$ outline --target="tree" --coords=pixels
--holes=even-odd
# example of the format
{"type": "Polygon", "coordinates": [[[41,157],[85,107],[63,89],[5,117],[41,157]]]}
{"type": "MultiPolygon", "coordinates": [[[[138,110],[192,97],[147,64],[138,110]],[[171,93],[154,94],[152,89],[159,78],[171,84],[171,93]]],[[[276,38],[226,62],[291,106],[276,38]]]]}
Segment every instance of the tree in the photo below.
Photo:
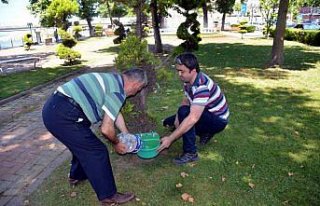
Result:
{"type": "Polygon", "coordinates": [[[1,0],[2,3],[7,4],[8,4],[8,0],[1,0]]]}
{"type": "Polygon", "coordinates": [[[54,25],[65,30],[67,30],[70,25],[69,24],[68,20],[72,15],[77,13],[79,11],[79,7],[76,0],[53,0],[46,10],[45,16],[44,20],[48,23],[54,23],[54,25]]]}
{"type": "Polygon", "coordinates": [[[284,60],[284,56],[283,52],[284,48],[284,38],[286,23],[286,17],[288,9],[289,0],[280,0],[276,28],[275,33],[275,37],[273,41],[273,44],[271,54],[271,59],[268,64],[268,67],[272,67],[276,65],[282,66],[281,65],[283,64],[284,60]]]}
{"type": "Polygon", "coordinates": [[[98,15],[98,13],[96,12],[98,1],[99,0],[77,0],[77,1],[79,5],[79,11],[77,15],[78,16],[82,19],[85,19],[87,22],[89,29],[90,36],[94,36],[94,32],[92,24],[91,25],[92,19],[93,17],[98,15]]]}
{"type": "Polygon", "coordinates": [[[200,3],[198,0],[176,0],[176,4],[180,7],[184,9],[184,11],[177,7],[175,8],[178,12],[179,13],[185,16],[186,18],[185,22],[181,23],[178,28],[177,33],[178,38],[181,39],[186,40],[178,46],[182,47],[185,51],[193,51],[198,49],[198,44],[201,40],[200,35],[200,24],[197,20],[197,13],[193,12],[194,13],[189,13],[189,11],[194,10],[199,7],[200,3]],[[189,31],[194,33],[190,34],[189,31]]]}
{"type": "Polygon", "coordinates": [[[223,32],[224,30],[225,20],[226,14],[229,14],[233,12],[233,7],[235,3],[235,0],[216,0],[215,5],[216,3],[216,8],[218,12],[223,14],[222,18],[221,29],[223,32]]]}
{"type": "Polygon", "coordinates": [[[155,42],[155,52],[157,53],[161,53],[163,50],[161,38],[160,33],[160,22],[158,12],[158,0],[151,0],[150,8],[152,15],[152,23],[155,42]]]}
{"type": "Polygon", "coordinates": [[[208,27],[208,12],[213,10],[211,0],[201,0],[200,6],[201,6],[203,14],[203,27],[206,28],[208,27]]]}
{"type": "Polygon", "coordinates": [[[269,37],[270,29],[273,25],[275,21],[277,14],[276,15],[276,10],[278,7],[278,0],[260,0],[260,9],[262,16],[265,21],[265,33],[264,33],[266,38],[268,38],[269,37]]]}

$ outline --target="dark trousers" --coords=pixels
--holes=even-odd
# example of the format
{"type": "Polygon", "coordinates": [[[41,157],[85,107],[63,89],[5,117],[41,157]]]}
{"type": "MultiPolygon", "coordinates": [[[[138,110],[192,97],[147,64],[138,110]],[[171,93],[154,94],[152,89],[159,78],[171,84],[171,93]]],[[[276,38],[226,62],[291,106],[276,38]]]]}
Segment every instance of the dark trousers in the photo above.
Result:
{"type": "Polygon", "coordinates": [[[53,94],[44,105],[42,113],[44,123],[49,132],[50,132],[70,150],[73,156],[71,164],[70,174],[70,178],[80,180],[88,179],[96,193],[99,200],[102,200],[111,196],[117,192],[114,178],[107,148],[104,143],[102,143],[90,129],[91,124],[80,107],[73,103],[66,97],[60,94],[53,94]]]}
{"type": "MultiPolygon", "coordinates": [[[[214,115],[210,112],[208,110],[204,110],[199,120],[190,130],[183,134],[183,149],[184,153],[195,153],[197,152],[196,141],[196,135],[200,136],[212,136],[217,133],[221,132],[226,126],[228,122],[214,115]]],[[[184,105],[184,106],[179,107],[177,114],[171,116],[164,120],[164,125],[174,126],[174,120],[176,115],[178,115],[179,124],[189,115],[190,111],[190,106],[188,106],[184,105]]]]}

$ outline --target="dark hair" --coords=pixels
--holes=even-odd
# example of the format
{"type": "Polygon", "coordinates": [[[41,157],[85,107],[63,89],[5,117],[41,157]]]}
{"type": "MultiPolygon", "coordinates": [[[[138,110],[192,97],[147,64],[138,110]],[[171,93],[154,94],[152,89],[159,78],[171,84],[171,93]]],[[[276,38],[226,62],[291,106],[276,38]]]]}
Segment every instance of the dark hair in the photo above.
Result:
{"type": "Polygon", "coordinates": [[[196,69],[197,74],[199,71],[200,73],[200,69],[197,58],[194,54],[190,53],[183,53],[179,55],[175,58],[175,63],[180,65],[184,65],[190,70],[196,69]]]}
{"type": "Polygon", "coordinates": [[[137,68],[133,68],[128,70],[127,70],[123,72],[123,75],[127,76],[130,79],[140,82],[145,86],[148,84],[148,81],[146,72],[144,70],[137,68]]]}

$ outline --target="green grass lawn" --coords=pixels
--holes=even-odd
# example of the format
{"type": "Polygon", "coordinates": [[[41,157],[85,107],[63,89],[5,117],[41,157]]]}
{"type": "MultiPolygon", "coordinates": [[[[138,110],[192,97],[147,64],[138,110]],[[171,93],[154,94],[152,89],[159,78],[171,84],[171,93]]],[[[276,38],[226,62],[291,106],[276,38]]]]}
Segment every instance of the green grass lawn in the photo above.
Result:
{"type": "Polygon", "coordinates": [[[0,99],[3,99],[19,93],[34,87],[45,83],[49,81],[57,78],[66,74],[74,71],[80,68],[80,66],[74,66],[70,67],[65,67],[49,68],[33,70],[17,73],[16,73],[0,76],[0,99]]]}
{"type": "MultiPolygon", "coordinates": [[[[180,154],[182,146],[182,140],[177,141],[166,152],[151,160],[142,160],[133,155],[120,156],[111,152],[112,163],[119,191],[134,191],[139,200],[126,205],[148,205],[152,206],[177,205],[198,205],[202,206],[229,205],[320,205],[320,142],[319,138],[320,128],[320,48],[304,46],[293,42],[286,42],[286,61],[283,69],[262,69],[271,50],[271,40],[247,40],[243,42],[230,42],[222,39],[216,40],[212,39],[202,44],[197,54],[201,63],[202,69],[218,82],[225,93],[230,107],[231,116],[230,123],[225,131],[215,136],[214,141],[203,147],[199,147],[200,160],[195,164],[189,164],[185,166],[175,166],[171,159],[180,154]],[[188,193],[194,197],[194,204],[182,202],[181,197],[182,193],[188,193]],[[186,172],[188,176],[182,177],[180,172],[186,172]],[[183,184],[179,189],[175,186],[179,183],[183,184]]],[[[88,182],[71,189],[66,181],[69,167],[67,162],[54,172],[48,179],[30,198],[31,205],[99,205],[91,186],[88,182]]],[[[161,120],[176,111],[182,96],[181,84],[176,75],[171,79],[167,80],[166,84],[161,84],[157,91],[148,98],[148,113],[157,124],[157,132],[163,135],[169,132],[161,126],[161,120]]]]}

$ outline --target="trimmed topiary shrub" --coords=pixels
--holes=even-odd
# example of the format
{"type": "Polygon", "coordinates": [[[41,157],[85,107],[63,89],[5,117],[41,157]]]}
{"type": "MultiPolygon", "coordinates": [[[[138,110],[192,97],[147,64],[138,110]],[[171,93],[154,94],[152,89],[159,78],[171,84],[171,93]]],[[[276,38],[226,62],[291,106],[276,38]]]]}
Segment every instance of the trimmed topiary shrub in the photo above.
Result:
{"type": "Polygon", "coordinates": [[[24,47],[27,51],[30,50],[31,46],[33,42],[32,39],[32,35],[29,33],[28,33],[24,35],[23,38],[24,47]]]}
{"type": "Polygon", "coordinates": [[[78,25],[74,25],[72,29],[74,38],[78,40],[81,36],[80,32],[84,30],[83,29],[82,26],[78,25]]]}
{"type": "Polygon", "coordinates": [[[60,59],[64,59],[66,64],[68,65],[72,65],[73,64],[78,60],[81,58],[81,54],[78,52],[70,48],[63,45],[64,44],[59,44],[57,50],[57,55],[60,59]]]}
{"type": "Polygon", "coordinates": [[[100,36],[101,37],[103,33],[103,26],[101,24],[97,24],[95,27],[95,34],[96,36],[100,36]]]}

